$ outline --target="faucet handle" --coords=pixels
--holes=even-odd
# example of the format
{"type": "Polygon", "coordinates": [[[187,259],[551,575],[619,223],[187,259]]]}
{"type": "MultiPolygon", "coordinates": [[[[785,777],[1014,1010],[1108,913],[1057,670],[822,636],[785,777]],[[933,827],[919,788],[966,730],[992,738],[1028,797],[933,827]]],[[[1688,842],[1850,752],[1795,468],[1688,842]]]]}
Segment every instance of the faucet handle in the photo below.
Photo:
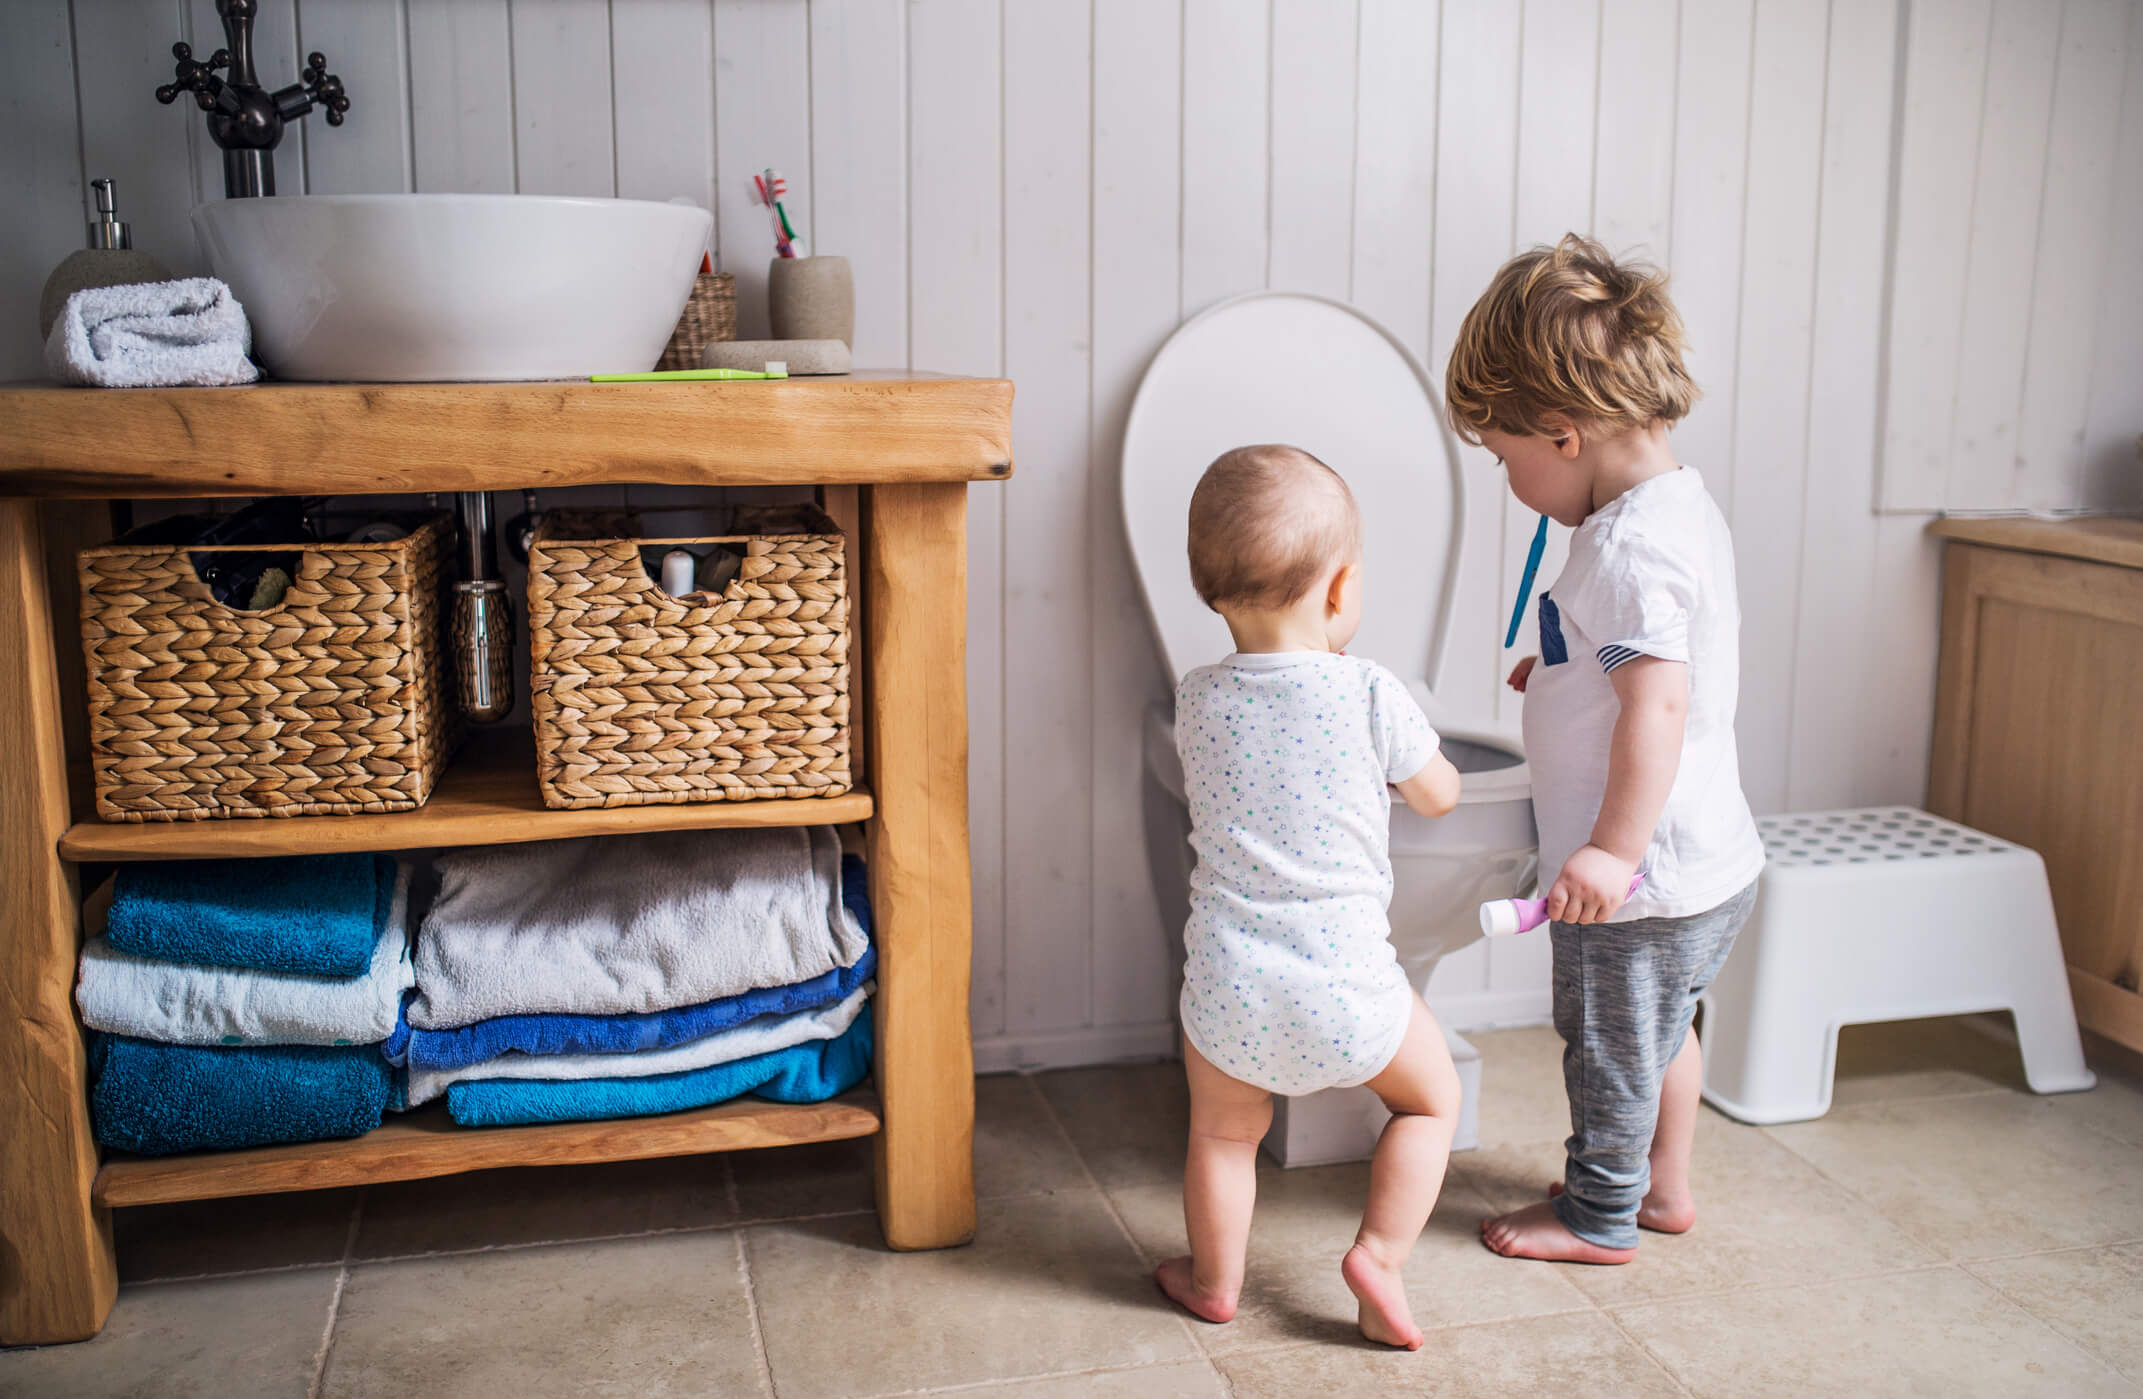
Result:
{"type": "Polygon", "coordinates": [[[327,123],[332,126],[342,125],[351,104],[340,78],[326,72],[326,61],[322,53],[316,51],[308,54],[307,65],[300,73],[301,85],[311,104],[325,109],[327,123]]]}
{"type": "Polygon", "coordinates": [[[220,105],[227,86],[215,74],[214,70],[230,67],[232,59],[228,50],[218,48],[205,63],[194,60],[190,45],[182,41],[174,44],[171,50],[176,63],[174,83],[157,87],[155,94],[158,102],[171,105],[182,91],[194,92],[196,104],[204,111],[214,110],[220,105]]]}

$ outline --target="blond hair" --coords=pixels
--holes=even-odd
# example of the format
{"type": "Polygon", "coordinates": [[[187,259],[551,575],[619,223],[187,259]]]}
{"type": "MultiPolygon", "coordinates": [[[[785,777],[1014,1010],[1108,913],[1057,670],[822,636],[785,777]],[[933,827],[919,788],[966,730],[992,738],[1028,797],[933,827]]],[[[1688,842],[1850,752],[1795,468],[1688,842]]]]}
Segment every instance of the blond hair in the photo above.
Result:
{"type": "Polygon", "coordinates": [[[1465,317],[1448,362],[1446,389],[1447,411],[1454,431],[1476,445],[1483,430],[1526,436],[1553,436],[1547,417],[1560,414],[1579,427],[1612,431],[1678,421],[1689,413],[1699,392],[1683,365],[1684,331],[1661,270],[1635,261],[1617,262],[1598,242],[1572,233],[1552,247],[1538,246],[1508,261],[1465,317]]]}
{"type": "Polygon", "coordinates": [[[1240,447],[1224,453],[1209,466],[1194,491],[1189,510],[1189,561],[1194,588],[1209,607],[1283,608],[1301,599],[1331,566],[1356,559],[1360,550],[1360,518],[1352,493],[1337,473],[1309,453],[1280,443],[1240,447]]]}

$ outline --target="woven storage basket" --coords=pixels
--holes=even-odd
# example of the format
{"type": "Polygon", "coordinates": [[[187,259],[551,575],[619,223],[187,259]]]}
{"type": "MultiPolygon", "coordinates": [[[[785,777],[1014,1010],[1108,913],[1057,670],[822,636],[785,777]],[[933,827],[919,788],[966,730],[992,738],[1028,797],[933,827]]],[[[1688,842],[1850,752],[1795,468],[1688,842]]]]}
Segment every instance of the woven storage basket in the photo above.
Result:
{"type": "Polygon", "coordinates": [[[449,528],[444,516],[428,516],[403,539],[389,542],[190,548],[112,544],[79,554],[96,805],[107,822],[385,812],[418,807],[431,794],[458,728],[440,659],[440,573],[449,528]],[[302,555],[282,603],[253,613],[219,603],[197,575],[191,555],[262,551],[302,555]]]}
{"type": "Polygon", "coordinates": [[[735,339],[735,300],[733,276],[727,273],[703,273],[698,275],[676,328],[656,366],[661,371],[701,368],[703,348],[709,343],[735,339]]]}
{"type": "Polygon", "coordinates": [[[813,507],[739,508],[730,534],[678,539],[603,538],[604,524],[586,517],[554,516],[540,529],[530,551],[528,604],[532,663],[531,696],[540,788],[550,807],[578,807],[833,796],[851,789],[848,695],[849,611],[844,539],[832,521],[813,507]],[[651,581],[639,550],[647,545],[695,548],[727,543],[744,554],[737,576],[722,593],[673,598],[651,581]]]}

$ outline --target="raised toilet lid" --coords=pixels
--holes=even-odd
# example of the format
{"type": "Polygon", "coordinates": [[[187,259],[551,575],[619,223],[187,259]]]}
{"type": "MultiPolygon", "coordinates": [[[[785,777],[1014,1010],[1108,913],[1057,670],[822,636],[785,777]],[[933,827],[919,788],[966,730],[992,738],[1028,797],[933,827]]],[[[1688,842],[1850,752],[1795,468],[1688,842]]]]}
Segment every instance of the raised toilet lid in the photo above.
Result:
{"type": "Polygon", "coordinates": [[[1187,504],[1204,467],[1227,448],[1263,442],[1292,443],[1325,461],[1347,481],[1364,515],[1364,622],[1349,652],[1375,658],[1404,678],[1434,686],[1449,620],[1464,511],[1458,452],[1442,420],[1441,397],[1413,357],[1379,325],[1344,304],[1308,294],[1266,291],[1223,302],[1182,325],[1158,352],[1142,379],[1129,416],[1121,458],[1122,492],[1129,543],[1148,609],[1173,677],[1218,660],[1233,649],[1224,622],[1201,603],[1191,585],[1186,548],[1187,504]]]}

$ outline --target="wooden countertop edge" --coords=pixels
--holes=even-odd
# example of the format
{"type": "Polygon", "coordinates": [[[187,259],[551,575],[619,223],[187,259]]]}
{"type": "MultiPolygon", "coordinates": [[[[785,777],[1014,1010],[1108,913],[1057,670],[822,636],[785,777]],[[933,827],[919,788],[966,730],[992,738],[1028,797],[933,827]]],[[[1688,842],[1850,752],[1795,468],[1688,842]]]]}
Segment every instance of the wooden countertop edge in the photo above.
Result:
{"type": "Polygon", "coordinates": [[[2143,518],[2117,515],[2052,518],[2021,516],[1955,516],[1939,518],[1928,527],[1935,536],[1955,541],[2026,552],[2054,555],[2133,568],[2143,568],[2143,518]]]}

